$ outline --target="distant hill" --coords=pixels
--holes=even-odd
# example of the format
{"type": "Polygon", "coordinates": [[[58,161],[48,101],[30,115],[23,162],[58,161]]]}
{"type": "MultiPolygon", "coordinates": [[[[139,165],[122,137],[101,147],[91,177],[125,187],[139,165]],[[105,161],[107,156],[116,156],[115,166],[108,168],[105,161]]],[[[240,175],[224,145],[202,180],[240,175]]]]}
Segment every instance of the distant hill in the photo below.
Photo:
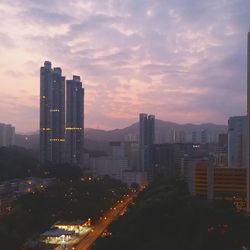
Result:
{"type": "MultiPolygon", "coordinates": [[[[221,133],[227,133],[227,125],[218,125],[210,123],[201,124],[197,125],[193,124],[179,124],[171,122],[159,120],[156,119],[155,126],[156,137],[167,135],[170,136],[171,131],[174,130],[178,132],[184,131],[187,135],[193,132],[199,133],[203,130],[206,130],[208,134],[212,134],[212,135],[216,136],[221,133]]],[[[125,140],[131,137],[138,140],[139,132],[139,123],[137,122],[125,128],[106,131],[107,130],[101,130],[93,129],[89,128],[85,129],[85,138],[87,138],[96,141],[116,141],[125,140]]]]}
{"type": "MultiPolygon", "coordinates": [[[[107,130],[103,130],[88,128],[85,129],[85,148],[93,150],[102,150],[107,148],[109,141],[121,141],[130,139],[131,140],[138,140],[139,132],[139,124],[138,122],[122,129],[107,130]]],[[[210,123],[196,125],[194,124],[179,124],[171,122],[159,120],[156,120],[155,126],[156,138],[156,142],[162,141],[166,142],[170,140],[171,132],[175,129],[176,133],[181,132],[185,132],[188,137],[192,132],[196,132],[198,135],[202,130],[206,130],[208,134],[212,135],[213,137],[217,137],[219,133],[227,133],[227,125],[218,125],[210,123]]],[[[24,135],[16,134],[16,146],[22,146],[28,148],[39,148],[39,134],[28,135],[24,135]]]]}

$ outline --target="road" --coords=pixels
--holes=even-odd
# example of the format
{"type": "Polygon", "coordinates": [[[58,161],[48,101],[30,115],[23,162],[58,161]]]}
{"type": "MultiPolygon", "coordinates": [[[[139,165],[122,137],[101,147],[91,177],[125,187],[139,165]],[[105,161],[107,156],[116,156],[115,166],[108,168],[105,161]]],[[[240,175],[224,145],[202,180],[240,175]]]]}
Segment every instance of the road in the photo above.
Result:
{"type": "Polygon", "coordinates": [[[116,203],[114,207],[105,212],[100,219],[93,227],[93,231],[91,232],[75,246],[70,249],[81,250],[90,250],[92,245],[96,240],[105,230],[113,220],[117,218],[120,214],[123,214],[126,210],[127,206],[132,202],[134,197],[138,195],[139,191],[128,197],[123,197],[123,199],[116,203]]]}

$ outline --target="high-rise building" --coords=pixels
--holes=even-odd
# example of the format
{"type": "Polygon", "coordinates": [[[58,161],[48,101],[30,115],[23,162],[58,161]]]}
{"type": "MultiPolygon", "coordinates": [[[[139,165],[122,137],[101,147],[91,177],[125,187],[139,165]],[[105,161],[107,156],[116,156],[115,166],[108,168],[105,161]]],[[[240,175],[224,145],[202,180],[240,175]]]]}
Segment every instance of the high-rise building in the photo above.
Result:
{"type": "Polygon", "coordinates": [[[176,160],[176,156],[175,145],[177,144],[170,143],[166,143],[164,144],[154,144],[153,149],[153,175],[156,176],[162,174],[166,174],[170,176],[174,176],[175,172],[176,160]]]}
{"type": "Polygon", "coordinates": [[[138,171],[139,169],[139,146],[138,142],[126,141],[112,141],[114,142],[110,142],[111,152],[111,157],[114,159],[127,159],[128,161],[128,170],[138,171]]]}
{"type": "Polygon", "coordinates": [[[236,117],[230,117],[228,121],[228,167],[232,168],[245,167],[246,167],[246,141],[247,135],[246,137],[247,131],[247,117],[245,116],[238,116],[236,117]]]}
{"type": "Polygon", "coordinates": [[[198,143],[197,133],[198,132],[194,131],[192,133],[192,138],[191,142],[196,143],[198,143]]]}
{"type": "Polygon", "coordinates": [[[155,116],[153,115],[149,115],[148,118],[148,133],[147,131],[148,135],[148,145],[151,146],[154,144],[155,136],[155,116]]]}
{"type": "Polygon", "coordinates": [[[153,115],[149,115],[142,113],[139,116],[139,125],[140,129],[139,134],[139,138],[140,158],[140,170],[150,172],[150,168],[152,164],[152,147],[154,143],[155,133],[155,116],[153,115]]]}
{"type": "Polygon", "coordinates": [[[248,137],[247,142],[247,211],[250,212],[250,28],[248,32],[247,45],[247,115],[248,119],[247,126],[247,134],[248,132],[247,139],[248,137]]]}
{"type": "Polygon", "coordinates": [[[228,145],[228,134],[226,133],[222,133],[218,135],[218,146],[221,147],[227,147],[228,145]]]}
{"type": "Polygon", "coordinates": [[[201,131],[201,137],[200,135],[201,140],[201,143],[204,144],[208,143],[208,137],[207,130],[203,129],[201,131]]]}
{"type": "Polygon", "coordinates": [[[175,129],[171,129],[170,133],[171,133],[170,137],[171,135],[170,142],[172,143],[176,143],[177,142],[177,138],[176,131],[175,129]]]}
{"type": "Polygon", "coordinates": [[[217,167],[228,167],[228,133],[221,133],[219,134],[218,135],[218,143],[215,149],[214,150],[213,154],[214,158],[214,165],[217,167]]]}
{"type": "Polygon", "coordinates": [[[6,147],[11,146],[15,144],[15,127],[11,126],[10,124],[6,124],[0,123],[0,147],[6,147]]]}
{"type": "Polygon", "coordinates": [[[66,162],[71,164],[82,165],[83,161],[83,156],[84,134],[84,88],[82,87],[82,83],[79,76],[73,76],[72,80],[66,80],[67,90],[67,98],[66,121],[66,162]]]}
{"type": "Polygon", "coordinates": [[[42,164],[47,163],[51,163],[58,164],[64,162],[64,155],[65,133],[65,78],[62,74],[61,68],[52,68],[51,62],[45,60],[44,66],[40,70],[40,161],[42,164]]]}
{"type": "Polygon", "coordinates": [[[147,127],[148,123],[147,125],[148,116],[147,114],[141,113],[139,116],[139,144],[140,148],[143,148],[146,144],[147,146],[147,137],[148,139],[147,132],[147,127]]]}

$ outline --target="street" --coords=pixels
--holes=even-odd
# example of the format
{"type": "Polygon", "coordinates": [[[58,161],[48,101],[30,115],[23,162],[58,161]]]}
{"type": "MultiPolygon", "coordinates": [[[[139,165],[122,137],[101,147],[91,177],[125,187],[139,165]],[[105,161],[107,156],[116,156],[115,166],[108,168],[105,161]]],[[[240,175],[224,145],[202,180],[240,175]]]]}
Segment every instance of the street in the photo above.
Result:
{"type": "Polygon", "coordinates": [[[124,213],[125,212],[128,205],[132,202],[134,197],[138,195],[139,191],[129,196],[125,196],[125,197],[115,204],[116,205],[104,213],[98,222],[93,226],[93,230],[75,246],[74,246],[70,249],[79,250],[89,250],[95,241],[104,231],[114,219],[116,219],[119,215],[124,213]]]}

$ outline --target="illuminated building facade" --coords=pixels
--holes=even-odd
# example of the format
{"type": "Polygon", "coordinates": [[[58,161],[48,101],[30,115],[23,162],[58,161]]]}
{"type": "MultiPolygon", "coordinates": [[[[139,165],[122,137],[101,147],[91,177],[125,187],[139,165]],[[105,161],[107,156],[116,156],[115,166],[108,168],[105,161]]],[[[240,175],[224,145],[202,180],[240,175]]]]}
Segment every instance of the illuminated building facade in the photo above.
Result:
{"type": "Polygon", "coordinates": [[[195,180],[196,168],[197,164],[202,164],[200,165],[209,164],[210,160],[209,158],[205,156],[192,155],[185,154],[182,159],[181,166],[181,175],[182,177],[186,182],[188,186],[188,189],[191,195],[194,195],[195,193],[195,180]]]}
{"type": "Polygon", "coordinates": [[[231,168],[213,167],[213,166],[203,162],[199,162],[195,167],[194,180],[194,191],[192,194],[204,199],[225,200],[233,202],[238,210],[246,210],[246,192],[247,188],[246,177],[246,168],[231,168]]]}
{"type": "Polygon", "coordinates": [[[72,80],[66,80],[67,90],[67,102],[66,125],[66,162],[72,164],[81,165],[83,162],[84,132],[84,88],[82,87],[82,83],[79,76],[73,76],[72,80]]]}
{"type": "Polygon", "coordinates": [[[64,155],[65,133],[65,78],[62,74],[61,68],[52,68],[51,62],[45,60],[44,66],[40,70],[40,161],[42,164],[51,162],[50,163],[58,164],[64,162],[64,155]]]}
{"type": "Polygon", "coordinates": [[[208,184],[208,174],[207,163],[205,162],[198,162],[194,167],[194,180],[193,185],[194,183],[194,187],[193,191],[196,196],[207,199],[208,189],[209,189],[208,184]]]}

